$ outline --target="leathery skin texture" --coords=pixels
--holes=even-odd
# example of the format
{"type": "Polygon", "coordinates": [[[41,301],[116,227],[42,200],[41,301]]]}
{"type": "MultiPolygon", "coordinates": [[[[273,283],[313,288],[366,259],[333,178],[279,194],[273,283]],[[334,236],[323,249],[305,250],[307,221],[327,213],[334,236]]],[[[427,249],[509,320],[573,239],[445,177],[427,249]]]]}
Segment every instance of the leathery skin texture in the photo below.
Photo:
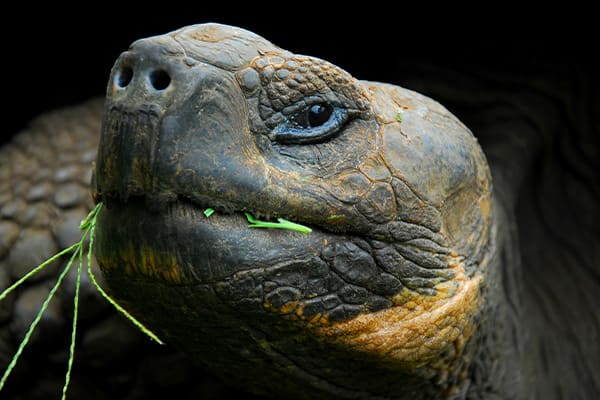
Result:
{"type": "Polygon", "coordinates": [[[116,61],[109,82],[93,189],[95,198],[106,205],[99,218],[96,256],[114,295],[165,340],[183,349],[222,377],[264,395],[294,398],[447,398],[467,396],[475,375],[494,389],[506,383],[504,378],[482,376],[474,367],[498,358],[503,346],[482,346],[495,328],[486,299],[496,288],[485,288],[486,279],[495,272],[497,240],[489,170],[480,148],[469,130],[437,102],[411,91],[383,84],[358,81],[338,67],[313,57],[294,55],[249,32],[225,26],[211,24],[187,27],[169,34],[138,41],[116,61]],[[247,228],[243,212],[266,218],[282,217],[311,226],[311,234],[247,228]],[[201,212],[211,206],[218,212],[207,219],[201,212]]]}

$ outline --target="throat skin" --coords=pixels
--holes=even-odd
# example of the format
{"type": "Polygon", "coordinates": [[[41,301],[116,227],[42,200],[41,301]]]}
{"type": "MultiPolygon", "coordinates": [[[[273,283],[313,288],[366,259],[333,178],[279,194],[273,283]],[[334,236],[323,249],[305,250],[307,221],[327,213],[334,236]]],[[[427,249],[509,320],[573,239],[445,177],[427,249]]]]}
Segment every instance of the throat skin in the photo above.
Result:
{"type": "MultiPolygon", "coordinates": [[[[133,251],[126,239],[132,233],[115,228],[122,225],[127,211],[106,210],[100,215],[101,225],[111,229],[98,230],[99,260],[109,285],[128,309],[167,342],[179,347],[229,381],[268,397],[284,392],[287,397],[301,399],[329,398],[400,399],[489,399],[493,394],[512,399],[524,398],[521,364],[522,331],[518,330],[518,301],[511,294],[518,294],[510,268],[517,266],[518,255],[511,251],[511,227],[502,223],[504,209],[492,200],[485,253],[478,267],[466,273],[463,259],[455,258],[451,266],[456,278],[436,286],[438,294],[429,298],[408,293],[400,293],[397,300],[400,305],[374,313],[368,313],[346,322],[299,329],[274,321],[272,313],[244,316],[219,301],[211,284],[185,284],[190,278],[172,271],[178,271],[176,259],[165,258],[169,251],[163,251],[160,259],[151,257],[151,251],[133,251]],[[141,279],[140,273],[126,268],[121,273],[112,266],[173,265],[169,268],[147,268],[144,272],[148,279],[141,279]],[[167,273],[166,284],[158,284],[155,278],[160,271],[167,273]],[[248,371],[260,371],[260,378],[269,382],[257,387],[257,378],[248,371]],[[244,355],[238,354],[239,343],[244,343],[244,355]],[[173,313],[172,309],[184,309],[184,313],[173,313]],[[329,370],[338,370],[339,374],[331,374],[329,370]]],[[[210,221],[216,223],[227,218],[216,214],[210,221]]],[[[156,230],[137,225],[138,233],[156,230]]],[[[129,217],[144,222],[144,213],[139,216],[129,217]]],[[[240,232],[251,233],[242,229],[244,222],[239,218],[240,232]]],[[[149,221],[161,226],[155,217],[149,221]]],[[[191,231],[182,237],[194,237],[191,231]]]]}

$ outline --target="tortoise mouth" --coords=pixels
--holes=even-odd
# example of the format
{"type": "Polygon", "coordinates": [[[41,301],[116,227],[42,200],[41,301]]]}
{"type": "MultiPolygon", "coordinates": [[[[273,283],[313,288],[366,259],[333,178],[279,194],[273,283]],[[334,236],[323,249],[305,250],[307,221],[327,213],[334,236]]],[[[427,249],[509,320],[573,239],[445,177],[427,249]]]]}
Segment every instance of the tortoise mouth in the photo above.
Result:
{"type": "MultiPolygon", "coordinates": [[[[300,260],[320,253],[323,247],[331,241],[331,234],[315,227],[309,235],[278,229],[251,229],[245,214],[249,210],[237,209],[223,202],[205,202],[200,204],[182,198],[159,207],[145,197],[135,196],[122,203],[110,197],[102,197],[106,204],[98,220],[97,257],[104,272],[108,274],[123,274],[140,279],[147,279],[175,285],[190,285],[220,282],[245,271],[268,268],[288,259],[300,260]],[[215,209],[215,213],[207,217],[204,211],[210,208],[215,209]]],[[[259,218],[269,218],[273,216],[258,212],[251,214],[259,218]]]]}
{"type": "Polygon", "coordinates": [[[183,201],[174,202],[160,211],[152,211],[145,207],[142,199],[131,199],[125,203],[114,203],[102,210],[97,219],[95,253],[99,264],[110,286],[116,281],[116,296],[125,298],[140,299],[152,292],[159,293],[165,286],[206,288],[206,301],[218,301],[233,309],[253,315],[257,313],[282,316],[303,324],[325,324],[348,319],[361,313],[374,311],[389,307],[393,304],[390,298],[402,288],[400,282],[383,271],[378,271],[372,259],[367,260],[367,253],[356,245],[361,239],[343,234],[334,234],[316,228],[308,236],[297,232],[278,229],[250,229],[246,218],[241,212],[217,213],[207,218],[202,208],[191,202],[183,201]],[[358,275],[348,269],[351,259],[357,263],[358,275]],[[131,293],[141,286],[147,293],[131,293]]]}

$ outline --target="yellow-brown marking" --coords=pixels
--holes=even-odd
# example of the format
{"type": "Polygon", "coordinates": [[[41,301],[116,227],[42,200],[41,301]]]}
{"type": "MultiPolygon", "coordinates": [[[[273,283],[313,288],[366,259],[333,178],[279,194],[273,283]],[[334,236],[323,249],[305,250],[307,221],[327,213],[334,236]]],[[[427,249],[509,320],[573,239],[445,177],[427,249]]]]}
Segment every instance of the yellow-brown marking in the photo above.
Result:
{"type": "Polygon", "coordinates": [[[105,270],[114,270],[119,268],[128,275],[137,276],[143,276],[164,281],[169,283],[178,284],[184,283],[176,257],[170,254],[158,254],[150,248],[143,246],[138,251],[131,242],[128,246],[118,250],[118,253],[105,258],[101,266],[105,270]]]}
{"type": "Polygon", "coordinates": [[[313,332],[327,341],[339,344],[345,348],[374,357],[383,362],[410,371],[420,367],[428,366],[434,369],[444,369],[457,358],[461,357],[463,350],[476,328],[474,318],[480,308],[480,287],[482,280],[481,274],[470,278],[466,277],[463,264],[458,262],[451,266],[457,274],[452,281],[442,283],[436,287],[438,293],[434,296],[426,296],[407,290],[400,293],[395,299],[398,305],[381,311],[360,315],[351,320],[313,328],[313,332]],[[446,354],[445,359],[439,360],[442,353],[446,354]]]}

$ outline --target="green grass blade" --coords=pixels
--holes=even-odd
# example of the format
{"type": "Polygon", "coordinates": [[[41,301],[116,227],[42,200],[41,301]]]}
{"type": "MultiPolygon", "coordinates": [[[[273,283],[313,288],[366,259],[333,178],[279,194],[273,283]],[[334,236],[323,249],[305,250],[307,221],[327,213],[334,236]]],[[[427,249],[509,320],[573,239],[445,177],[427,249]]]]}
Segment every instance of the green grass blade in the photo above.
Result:
{"type": "Polygon", "coordinates": [[[81,275],[83,267],[83,248],[88,237],[89,241],[87,256],[88,274],[92,283],[99,293],[132,323],[152,339],[161,344],[164,344],[159,338],[112,299],[99,285],[91,269],[93,245],[95,234],[95,227],[98,215],[103,203],[99,203],[80,224],[80,229],[84,232],[80,241],[54,255],[36,267],[0,294],[0,301],[5,298],[26,280],[66,254],[74,252],[55,283],[29,327],[23,339],[0,380],[0,392],[3,388],[8,378],[12,372],[54,295],[62,283],[76,258],[79,262],[75,286],[75,290],[71,341],[69,349],[69,356],[64,385],[62,391],[62,400],[66,400],[66,396],[70,382],[74,360],[77,330],[77,323],[79,311],[79,303],[81,280],[81,275]]]}
{"type": "Polygon", "coordinates": [[[296,223],[292,222],[282,218],[278,218],[279,225],[280,223],[282,227],[282,229],[286,229],[295,231],[303,234],[307,234],[313,231],[312,230],[312,229],[303,225],[296,223]]]}
{"type": "Polygon", "coordinates": [[[102,207],[103,203],[100,202],[91,210],[83,221],[81,221],[80,226],[80,230],[84,231],[85,230],[92,225],[94,225],[98,214],[102,207]]]}
{"type": "Polygon", "coordinates": [[[165,344],[157,336],[122,307],[105,292],[96,280],[91,268],[92,251],[95,235],[95,227],[97,215],[92,219],[89,247],[88,251],[87,266],[88,274],[92,283],[100,294],[132,323],[153,340],[160,344],[165,344]]]}
{"type": "MultiPolygon", "coordinates": [[[[74,359],[75,348],[77,329],[78,309],[80,293],[81,277],[83,261],[83,252],[81,246],[77,250],[79,261],[75,286],[75,290],[73,314],[71,338],[71,341],[69,349],[69,355],[67,371],[65,377],[65,382],[62,391],[62,400],[66,400],[66,395],[70,382],[70,381],[74,359]]],[[[82,242],[85,239],[89,232],[89,230],[83,234],[82,242]]]]}
{"type": "Polygon", "coordinates": [[[39,272],[44,268],[52,263],[64,255],[69,253],[76,249],[81,243],[76,243],[56,254],[51,257],[33,269],[28,273],[21,278],[12,285],[3,291],[0,295],[0,301],[1,301],[19,286],[28,279],[39,272]]]}
{"type": "Polygon", "coordinates": [[[278,218],[278,222],[274,222],[262,221],[255,218],[249,213],[244,213],[249,223],[249,228],[263,228],[282,229],[295,231],[304,234],[312,233],[312,229],[303,225],[292,222],[282,218],[278,218]]]}
{"type": "Polygon", "coordinates": [[[78,252],[75,252],[58,278],[55,284],[50,291],[48,295],[30,326],[24,338],[20,344],[16,352],[0,380],[0,391],[2,390],[10,374],[14,368],[22,352],[29,341],[32,334],[41,319],[51,300],[64,279],[72,264],[78,252]]]}

